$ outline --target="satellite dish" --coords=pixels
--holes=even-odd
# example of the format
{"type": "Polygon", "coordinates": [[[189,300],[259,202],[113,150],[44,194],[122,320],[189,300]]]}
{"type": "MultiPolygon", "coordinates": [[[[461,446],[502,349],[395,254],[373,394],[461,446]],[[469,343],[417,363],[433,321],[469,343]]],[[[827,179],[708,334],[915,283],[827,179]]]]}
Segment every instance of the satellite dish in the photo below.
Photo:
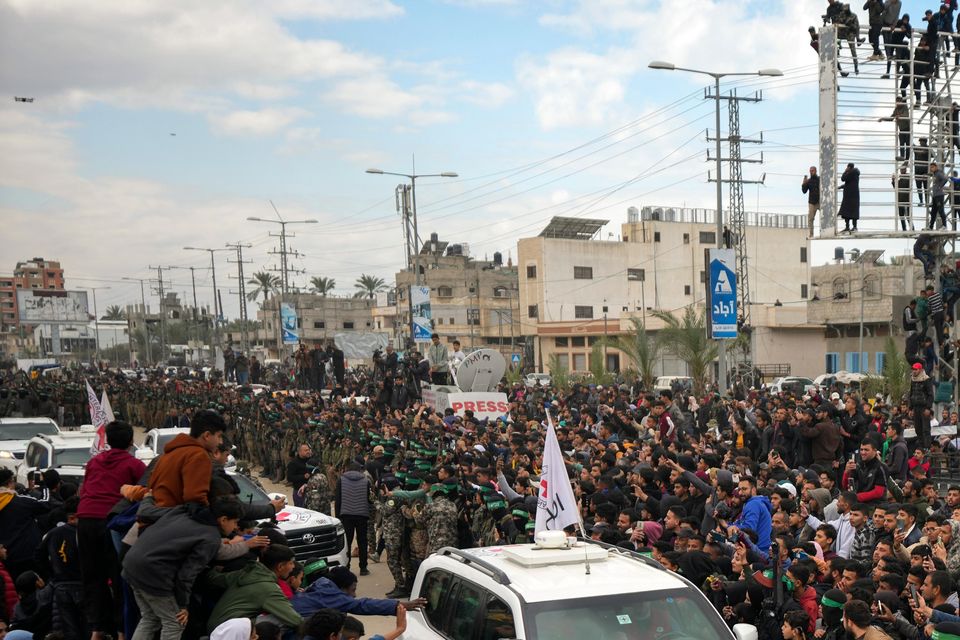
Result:
{"type": "Polygon", "coordinates": [[[470,353],[457,367],[454,373],[454,379],[457,386],[462,392],[488,392],[495,391],[506,370],[506,362],[503,357],[498,351],[491,349],[480,349],[470,353]]]}

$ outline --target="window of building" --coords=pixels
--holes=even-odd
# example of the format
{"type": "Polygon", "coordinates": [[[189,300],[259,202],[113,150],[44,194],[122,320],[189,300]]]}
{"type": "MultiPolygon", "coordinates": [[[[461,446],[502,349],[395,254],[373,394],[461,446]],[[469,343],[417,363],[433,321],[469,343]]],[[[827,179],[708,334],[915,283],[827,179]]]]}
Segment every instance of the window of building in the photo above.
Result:
{"type": "Polygon", "coordinates": [[[655,231],[654,234],[654,242],[660,242],[661,240],[661,234],[659,231],[655,231]]]}
{"type": "Polygon", "coordinates": [[[585,337],[581,336],[571,337],[571,347],[582,347],[586,346],[585,337]]]}
{"type": "Polygon", "coordinates": [[[880,282],[879,277],[873,273],[864,277],[863,284],[863,295],[867,298],[879,298],[881,293],[880,282]]]}
{"type": "Polygon", "coordinates": [[[706,283],[706,271],[702,269],[699,273],[700,284],[701,283],[702,284],[706,283]]]}
{"type": "Polygon", "coordinates": [[[688,233],[683,233],[683,243],[685,244],[689,244],[690,242],[690,234],[688,233]]]}
{"type": "Polygon", "coordinates": [[[591,319],[594,317],[593,312],[593,307],[584,305],[576,305],[575,308],[575,319],[591,319]]]}
{"type": "Polygon", "coordinates": [[[467,310],[467,325],[480,326],[480,310],[475,308],[467,310]]]}
{"type": "Polygon", "coordinates": [[[443,319],[442,317],[438,317],[437,322],[438,325],[443,325],[443,319]]]}
{"type": "Polygon", "coordinates": [[[688,295],[687,296],[691,295],[691,286],[689,285],[684,285],[684,295],[688,295]]]}
{"type": "Polygon", "coordinates": [[[875,357],[875,374],[882,374],[885,366],[885,352],[876,352],[875,357]]]}
{"type": "Polygon", "coordinates": [[[346,329],[354,329],[354,322],[352,321],[345,321],[343,324],[343,328],[346,329]]]}
{"type": "Polygon", "coordinates": [[[846,370],[855,373],[862,373],[869,368],[869,354],[865,352],[861,354],[856,352],[847,352],[845,355],[846,370]],[[863,365],[863,369],[861,369],[861,362],[863,365]]]}
{"type": "Polygon", "coordinates": [[[825,362],[825,369],[826,373],[836,373],[839,369],[839,352],[830,352],[826,353],[825,362]]]}
{"type": "Polygon", "coordinates": [[[316,329],[324,329],[325,327],[325,322],[323,321],[314,321],[313,324],[313,328],[316,329]]]}
{"type": "Polygon", "coordinates": [[[573,354],[573,371],[587,371],[587,358],[586,354],[573,354]]]}
{"type": "Polygon", "coordinates": [[[493,297],[500,298],[509,297],[509,293],[507,288],[502,286],[498,286],[493,288],[493,297]]]}
{"type": "Polygon", "coordinates": [[[645,269],[633,268],[627,268],[627,277],[628,281],[634,281],[645,282],[645,269]]]}
{"type": "Polygon", "coordinates": [[[448,298],[452,297],[453,293],[452,287],[446,286],[439,286],[436,290],[438,298],[448,298]]]}
{"type": "Polygon", "coordinates": [[[450,317],[449,320],[448,324],[451,325],[455,324],[455,320],[454,317],[450,317]]]}
{"type": "Polygon", "coordinates": [[[800,292],[801,299],[807,299],[808,297],[808,285],[806,284],[801,284],[801,294],[800,292]]]}
{"type": "Polygon", "coordinates": [[[710,231],[700,231],[699,234],[699,243],[701,244],[716,245],[716,232],[710,231]]]}
{"type": "Polygon", "coordinates": [[[569,339],[566,337],[555,337],[555,347],[569,347],[569,339]]]}
{"type": "Polygon", "coordinates": [[[848,298],[847,287],[847,282],[845,278],[841,277],[838,277],[833,280],[833,300],[844,300],[848,298]]]}
{"type": "Polygon", "coordinates": [[[535,305],[528,305],[528,318],[538,318],[538,305],[534,304],[535,305]]]}
{"type": "Polygon", "coordinates": [[[574,279],[593,279],[593,271],[592,267],[582,266],[574,266],[574,279]]]}
{"type": "Polygon", "coordinates": [[[806,263],[807,261],[807,247],[800,247],[800,262],[802,263],[806,263]]]}
{"type": "Polygon", "coordinates": [[[588,336],[587,341],[588,346],[592,346],[598,342],[599,338],[599,336],[588,336]]]}
{"type": "Polygon", "coordinates": [[[569,358],[568,354],[557,354],[557,362],[559,366],[560,371],[566,372],[570,371],[569,362],[569,358]]]}
{"type": "Polygon", "coordinates": [[[537,269],[536,265],[528,265],[526,268],[526,275],[528,279],[535,279],[537,276],[537,269]]]}

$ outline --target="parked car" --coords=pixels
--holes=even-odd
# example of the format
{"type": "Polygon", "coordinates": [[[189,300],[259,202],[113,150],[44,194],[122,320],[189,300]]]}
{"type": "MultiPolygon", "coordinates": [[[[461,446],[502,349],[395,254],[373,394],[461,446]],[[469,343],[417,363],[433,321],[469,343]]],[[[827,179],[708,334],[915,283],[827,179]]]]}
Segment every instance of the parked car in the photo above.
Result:
{"type": "Polygon", "coordinates": [[[80,485],[84,476],[85,466],[92,456],[91,449],[96,437],[95,428],[91,425],[87,425],[76,431],[64,431],[52,435],[42,434],[34,436],[27,444],[24,458],[16,471],[16,481],[26,487],[32,474],[54,468],[60,475],[62,481],[68,481],[80,485]]]}
{"type": "Polygon", "coordinates": [[[549,387],[552,381],[550,374],[542,373],[530,373],[525,376],[525,384],[529,387],[535,387],[540,386],[545,387],[549,387]]]}
{"type": "Polygon", "coordinates": [[[801,394],[805,394],[813,392],[816,387],[814,381],[808,378],[796,376],[783,376],[775,379],[767,388],[774,393],[780,393],[791,388],[799,390],[801,394]]]}
{"type": "Polygon", "coordinates": [[[412,598],[426,598],[425,607],[407,612],[408,626],[401,639],[415,640],[508,638],[522,640],[551,640],[557,638],[616,638],[757,640],[758,634],[754,626],[738,624],[731,631],[702,591],[685,578],[667,570],[657,562],[638,553],[592,541],[579,541],[570,549],[562,532],[547,532],[561,534],[563,547],[526,544],[466,549],[444,548],[421,563],[412,590],[412,598]]]}
{"type": "Polygon", "coordinates": [[[655,391],[673,390],[674,384],[677,383],[686,391],[692,390],[693,386],[693,378],[685,376],[659,376],[656,380],[654,386],[655,391]]]}
{"type": "Polygon", "coordinates": [[[56,422],[49,418],[0,418],[0,467],[15,470],[24,456],[29,441],[37,434],[56,435],[61,431],[56,422]]]}

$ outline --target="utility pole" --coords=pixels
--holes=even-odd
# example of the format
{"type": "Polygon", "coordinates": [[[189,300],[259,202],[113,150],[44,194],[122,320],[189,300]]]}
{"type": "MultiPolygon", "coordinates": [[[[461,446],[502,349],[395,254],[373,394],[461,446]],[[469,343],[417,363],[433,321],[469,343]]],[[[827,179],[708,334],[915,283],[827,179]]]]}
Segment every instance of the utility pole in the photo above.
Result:
{"type": "Polygon", "coordinates": [[[92,291],[93,295],[95,322],[95,357],[97,365],[99,367],[100,355],[100,349],[99,345],[100,341],[99,324],[99,316],[97,308],[96,293],[97,289],[109,289],[112,287],[106,286],[100,287],[87,287],[92,291]]]}
{"type": "Polygon", "coordinates": [[[200,251],[205,251],[210,254],[214,304],[213,309],[213,335],[211,349],[212,366],[216,366],[217,356],[217,348],[221,346],[219,324],[222,311],[218,303],[218,293],[216,281],[215,252],[220,251],[227,251],[228,249],[205,248],[188,246],[183,250],[200,251]]]}
{"type": "Polygon", "coordinates": [[[149,367],[152,363],[151,349],[150,342],[149,327],[146,316],[147,314],[147,309],[145,299],[145,289],[144,284],[145,280],[138,278],[122,277],[121,280],[134,281],[140,282],[142,312],[144,336],[145,348],[147,364],[149,367]]]}
{"type": "Polygon", "coordinates": [[[150,266],[148,268],[157,270],[158,278],[157,292],[160,300],[159,310],[160,324],[160,354],[158,359],[158,363],[162,364],[166,362],[165,352],[166,350],[166,337],[165,328],[166,330],[164,303],[165,297],[164,283],[162,275],[163,269],[167,269],[171,268],[159,266],[154,267],[150,266]]]}
{"type": "Polygon", "coordinates": [[[248,320],[246,298],[244,270],[242,265],[252,263],[248,260],[244,262],[242,251],[245,248],[252,248],[251,244],[243,244],[239,242],[233,244],[226,243],[227,248],[236,250],[237,254],[236,260],[227,259],[227,263],[236,263],[238,270],[238,275],[236,276],[238,283],[238,293],[240,305],[241,338],[242,350],[246,353],[249,349],[249,345],[247,337],[247,324],[248,320]]]}
{"type": "MultiPolygon", "coordinates": [[[[192,266],[188,267],[170,266],[171,269],[189,269],[191,273],[191,278],[193,309],[191,316],[191,320],[192,328],[197,345],[202,344],[201,335],[198,318],[198,306],[196,293],[195,274],[195,267],[192,266]]],[[[191,355],[195,356],[196,352],[191,348],[191,355]]],[[[192,356],[191,361],[196,362],[196,358],[192,356]]]]}
{"type": "MultiPolygon", "coordinates": [[[[722,179],[718,169],[718,178],[710,181],[717,183],[718,194],[722,183],[729,184],[729,214],[731,228],[722,227],[719,231],[718,246],[722,247],[728,244],[723,236],[729,234],[729,248],[735,249],[738,320],[738,327],[752,336],[751,302],[747,242],[747,225],[743,193],[743,184],[764,184],[765,174],[758,180],[744,181],[742,175],[742,163],[763,163],[762,153],[760,159],[746,159],[741,156],[741,143],[763,144],[762,132],[759,139],[744,139],[740,134],[739,102],[761,102],[763,92],[758,92],[751,96],[738,96],[734,90],[727,95],[720,95],[718,88],[716,95],[707,95],[719,101],[724,100],[728,102],[728,137],[724,139],[720,138],[719,128],[715,140],[717,144],[717,158],[707,158],[716,161],[719,167],[721,162],[727,162],[729,178],[722,179]],[[723,139],[728,143],[728,157],[724,158],[720,156],[720,143],[723,139]]],[[[743,367],[751,377],[754,370],[752,340],[744,355],[743,367]]],[[[725,342],[721,340],[721,347],[725,347],[725,342]]]]}

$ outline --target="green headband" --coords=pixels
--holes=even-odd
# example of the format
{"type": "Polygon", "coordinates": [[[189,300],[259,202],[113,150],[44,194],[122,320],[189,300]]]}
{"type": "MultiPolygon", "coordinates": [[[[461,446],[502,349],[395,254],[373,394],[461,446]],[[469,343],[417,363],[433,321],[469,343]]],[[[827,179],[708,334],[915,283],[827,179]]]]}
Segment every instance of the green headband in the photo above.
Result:
{"type": "Polygon", "coordinates": [[[526,524],[525,529],[526,531],[530,531],[535,529],[536,525],[535,521],[531,521],[526,524]]]}
{"type": "Polygon", "coordinates": [[[951,633],[938,631],[934,630],[931,636],[931,640],[960,640],[960,635],[955,634],[951,633]]]}
{"type": "Polygon", "coordinates": [[[512,509],[512,515],[521,518],[525,520],[529,519],[530,515],[527,511],[520,509],[512,509]]]}
{"type": "Polygon", "coordinates": [[[486,505],[489,510],[503,509],[507,509],[507,503],[502,500],[494,500],[492,501],[488,501],[486,505]]]}
{"type": "Polygon", "coordinates": [[[826,607],[833,608],[843,608],[846,603],[840,603],[824,596],[821,600],[821,605],[826,607]]]}

